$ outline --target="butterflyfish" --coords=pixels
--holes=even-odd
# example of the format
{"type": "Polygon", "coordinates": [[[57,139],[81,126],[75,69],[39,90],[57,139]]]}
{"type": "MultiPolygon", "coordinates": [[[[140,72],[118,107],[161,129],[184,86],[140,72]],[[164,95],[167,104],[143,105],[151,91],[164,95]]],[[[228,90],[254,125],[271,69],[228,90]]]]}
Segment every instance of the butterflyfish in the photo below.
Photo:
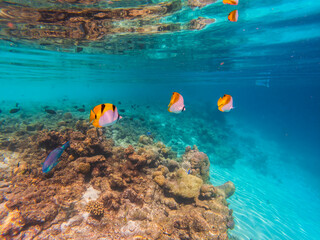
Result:
{"type": "Polygon", "coordinates": [[[234,5],[238,5],[239,1],[240,0],[223,0],[224,5],[225,4],[234,5]]]}
{"type": "Polygon", "coordinates": [[[53,169],[59,162],[59,159],[62,154],[66,148],[68,148],[70,145],[68,140],[62,147],[59,147],[50,152],[50,153],[45,160],[42,166],[42,169],[43,173],[47,173],[53,169]]]}
{"type": "Polygon", "coordinates": [[[228,112],[232,109],[234,108],[233,105],[233,98],[229,95],[225,94],[224,96],[219,98],[218,103],[217,101],[218,109],[222,112],[228,112]]]}
{"type": "Polygon", "coordinates": [[[98,128],[104,127],[112,125],[122,118],[118,113],[117,107],[115,105],[108,103],[104,104],[101,104],[96,106],[91,110],[90,115],[90,124],[92,121],[93,126],[97,127],[98,128]]]}
{"type": "Polygon", "coordinates": [[[182,113],[180,112],[185,111],[184,99],[183,99],[182,95],[176,92],[173,92],[170,102],[168,106],[168,111],[174,113],[182,113]]]}
{"type": "Polygon", "coordinates": [[[233,10],[235,11],[230,12],[228,16],[228,20],[232,22],[237,22],[238,20],[238,10],[233,10]]]}

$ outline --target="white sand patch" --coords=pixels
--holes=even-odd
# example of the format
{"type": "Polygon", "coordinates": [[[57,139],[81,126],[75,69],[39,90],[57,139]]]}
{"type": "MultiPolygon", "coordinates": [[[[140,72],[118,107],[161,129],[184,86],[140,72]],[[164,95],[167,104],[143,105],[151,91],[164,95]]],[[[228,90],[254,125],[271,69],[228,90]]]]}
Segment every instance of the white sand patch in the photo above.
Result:
{"type": "Polygon", "coordinates": [[[82,201],[80,201],[84,204],[86,204],[90,201],[94,201],[98,199],[101,193],[101,191],[94,189],[91,185],[86,191],[82,197],[82,201]]]}

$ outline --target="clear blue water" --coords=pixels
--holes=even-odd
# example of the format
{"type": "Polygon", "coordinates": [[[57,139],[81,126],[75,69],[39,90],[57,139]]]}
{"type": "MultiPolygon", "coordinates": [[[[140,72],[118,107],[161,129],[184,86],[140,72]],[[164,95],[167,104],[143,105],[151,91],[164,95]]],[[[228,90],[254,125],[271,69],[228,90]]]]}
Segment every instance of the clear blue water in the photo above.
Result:
{"type": "MultiPolygon", "coordinates": [[[[4,34],[8,21],[0,18],[1,33],[0,38],[0,82],[0,109],[4,112],[9,111],[17,101],[26,113],[36,114],[44,104],[61,109],[68,109],[73,103],[93,106],[101,102],[122,102],[129,105],[133,103],[152,106],[153,110],[139,110],[140,115],[150,117],[155,123],[151,130],[158,133],[158,138],[182,153],[186,146],[195,144],[211,158],[211,180],[214,185],[230,180],[235,183],[237,191],[229,200],[236,222],[236,227],[230,233],[241,239],[320,239],[320,228],[318,222],[320,215],[320,147],[320,2],[311,0],[299,1],[270,0],[258,1],[240,0],[238,6],[224,5],[219,1],[200,9],[191,9],[186,6],[172,15],[157,19],[156,23],[170,22],[186,23],[198,17],[216,18],[216,22],[199,31],[181,31],[159,34],[117,34],[113,40],[105,39],[101,41],[110,47],[87,46],[80,52],[76,52],[74,47],[55,43],[49,46],[40,46],[36,40],[20,39],[4,34]],[[173,90],[184,95],[187,112],[173,117],[165,111],[173,90]],[[215,103],[222,94],[233,95],[235,108],[229,113],[219,113],[215,103]],[[217,144],[210,141],[210,130],[220,129],[228,133],[228,139],[223,139],[217,144]],[[223,155],[227,152],[235,148],[239,153],[233,164],[224,162],[223,155]],[[235,23],[227,22],[227,14],[235,9],[239,9],[239,20],[235,23]]],[[[148,3],[140,2],[122,2],[127,7],[148,3]]],[[[29,2],[29,6],[37,6],[38,2],[29,2]]]]}

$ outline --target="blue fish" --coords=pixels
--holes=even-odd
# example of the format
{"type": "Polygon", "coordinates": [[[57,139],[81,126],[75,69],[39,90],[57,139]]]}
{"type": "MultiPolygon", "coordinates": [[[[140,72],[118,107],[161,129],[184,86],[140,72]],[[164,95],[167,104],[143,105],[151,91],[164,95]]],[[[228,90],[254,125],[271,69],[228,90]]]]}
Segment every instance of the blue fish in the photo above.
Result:
{"type": "Polygon", "coordinates": [[[58,160],[64,151],[64,150],[70,146],[69,141],[68,141],[61,147],[59,147],[53,150],[48,156],[45,160],[43,164],[42,169],[43,173],[47,173],[51,170],[58,164],[59,160],[58,160]]]}
{"type": "Polygon", "coordinates": [[[189,174],[191,173],[191,169],[190,168],[186,171],[188,175],[189,174]]]}
{"type": "Polygon", "coordinates": [[[145,134],[147,134],[147,136],[151,136],[152,133],[149,131],[145,134]]]}

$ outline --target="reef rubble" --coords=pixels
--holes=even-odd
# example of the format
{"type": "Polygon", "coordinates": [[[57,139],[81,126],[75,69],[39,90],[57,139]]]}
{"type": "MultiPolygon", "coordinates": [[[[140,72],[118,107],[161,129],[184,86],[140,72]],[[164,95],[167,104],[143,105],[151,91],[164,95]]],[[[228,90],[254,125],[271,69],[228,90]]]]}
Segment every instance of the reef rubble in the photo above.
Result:
{"type": "MultiPolygon", "coordinates": [[[[180,158],[169,148],[162,143],[143,135],[135,146],[130,145],[126,147],[119,146],[110,138],[106,138],[106,129],[96,129],[82,121],[75,129],[67,128],[60,131],[50,131],[42,129],[34,133],[17,136],[11,151],[18,150],[16,160],[0,169],[0,234],[3,239],[148,239],[209,239],[216,240],[229,239],[228,230],[234,227],[232,212],[228,207],[226,199],[234,193],[235,187],[231,181],[221,186],[210,185],[209,172],[209,160],[206,154],[199,151],[197,147],[187,147],[185,152],[180,158]],[[49,152],[69,140],[71,146],[62,154],[59,164],[47,174],[42,173],[41,164],[49,152]]],[[[8,151],[10,144],[2,143],[0,149],[8,151]]]]}

